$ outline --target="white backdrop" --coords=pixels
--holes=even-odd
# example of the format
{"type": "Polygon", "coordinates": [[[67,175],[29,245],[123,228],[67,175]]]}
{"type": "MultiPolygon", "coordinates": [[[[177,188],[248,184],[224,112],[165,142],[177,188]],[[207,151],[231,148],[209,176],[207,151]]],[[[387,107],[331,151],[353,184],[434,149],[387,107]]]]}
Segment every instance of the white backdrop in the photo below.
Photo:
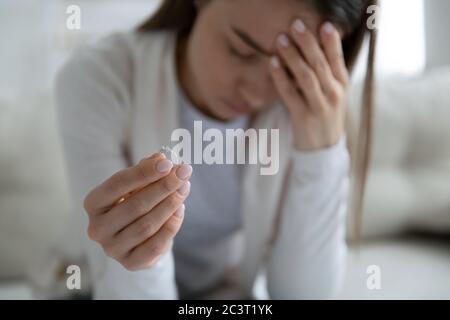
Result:
{"type": "Polygon", "coordinates": [[[446,66],[450,65],[450,43],[449,39],[450,21],[449,17],[450,11],[450,1],[446,0],[427,0],[425,3],[426,29],[427,62],[427,68],[432,68],[440,66],[446,66]]]}
{"type": "Polygon", "coordinates": [[[56,71],[74,48],[89,39],[117,29],[125,29],[133,27],[153,12],[160,0],[38,0],[0,0],[0,22],[4,27],[0,28],[0,36],[2,40],[0,55],[0,100],[14,100],[24,95],[28,95],[37,91],[49,90],[56,71]],[[66,25],[66,8],[70,5],[78,5],[81,10],[81,30],[67,30],[66,25]]]}
{"type": "MultiPolygon", "coordinates": [[[[377,55],[376,65],[377,75],[383,77],[394,75],[405,75],[409,76],[417,74],[423,71],[425,66],[425,34],[424,11],[424,0],[380,0],[379,31],[376,56],[377,55]]],[[[364,74],[367,61],[367,46],[358,62],[355,72],[355,79],[359,81],[364,74]]],[[[426,0],[431,2],[436,0],[426,0]]]]}

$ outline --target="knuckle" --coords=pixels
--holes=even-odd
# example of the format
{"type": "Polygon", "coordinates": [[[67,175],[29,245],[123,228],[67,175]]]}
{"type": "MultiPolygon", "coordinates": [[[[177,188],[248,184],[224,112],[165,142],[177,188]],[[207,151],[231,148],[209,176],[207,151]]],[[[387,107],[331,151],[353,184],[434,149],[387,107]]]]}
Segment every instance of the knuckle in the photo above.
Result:
{"type": "Polygon", "coordinates": [[[144,166],[143,165],[142,161],[135,166],[135,170],[138,177],[140,179],[144,181],[148,180],[149,175],[148,174],[146,171],[144,166]]]}
{"type": "Polygon", "coordinates": [[[158,229],[155,223],[152,222],[147,220],[142,220],[144,221],[139,222],[138,227],[138,234],[144,238],[146,238],[150,237],[156,233],[158,229]]]}
{"type": "Polygon", "coordinates": [[[181,200],[174,194],[170,196],[165,200],[167,200],[166,202],[167,208],[171,209],[169,210],[174,210],[178,208],[181,202],[181,200]]]}
{"type": "Polygon", "coordinates": [[[107,227],[103,225],[99,224],[99,225],[95,227],[95,231],[96,239],[95,241],[100,243],[104,242],[105,239],[107,234],[107,227]]]}
{"type": "Polygon", "coordinates": [[[168,221],[165,226],[164,226],[170,236],[174,236],[178,233],[179,229],[179,227],[181,224],[181,223],[180,219],[174,218],[168,221]]]}
{"type": "Polygon", "coordinates": [[[162,190],[166,193],[169,193],[175,190],[176,186],[176,183],[173,178],[173,175],[169,175],[169,176],[161,180],[161,186],[162,190]]]}
{"type": "Polygon", "coordinates": [[[165,247],[163,242],[160,240],[156,240],[155,238],[155,240],[150,242],[148,247],[147,250],[149,256],[151,260],[153,260],[159,256],[163,252],[164,248],[165,247]]]}
{"type": "Polygon", "coordinates": [[[91,202],[92,202],[91,198],[92,196],[90,192],[84,199],[83,202],[83,207],[87,214],[90,215],[91,213],[91,202]]]}
{"type": "Polygon", "coordinates": [[[154,267],[158,261],[158,259],[156,258],[152,258],[154,259],[151,259],[147,262],[146,262],[143,264],[142,269],[145,269],[154,267]]]}
{"type": "Polygon", "coordinates": [[[118,252],[116,246],[110,243],[106,244],[103,244],[102,246],[103,250],[107,256],[111,257],[112,258],[116,258],[118,256],[118,252]]]}
{"type": "Polygon", "coordinates": [[[335,88],[330,89],[329,93],[329,97],[331,101],[333,104],[337,104],[342,100],[343,96],[343,92],[338,88],[334,87],[335,88]]]}
{"type": "Polygon", "coordinates": [[[89,238],[94,241],[99,243],[103,242],[107,235],[108,229],[106,225],[95,222],[91,222],[89,223],[87,233],[89,238]]]}
{"type": "Polygon", "coordinates": [[[163,191],[166,192],[170,192],[171,190],[171,186],[170,179],[168,178],[164,178],[166,179],[163,179],[161,183],[163,191]]]}
{"type": "Polygon", "coordinates": [[[140,197],[136,196],[135,197],[129,198],[128,202],[129,210],[129,214],[133,216],[137,216],[141,214],[146,212],[146,206],[144,202],[140,197]]]}
{"type": "Polygon", "coordinates": [[[98,232],[94,225],[90,223],[88,226],[87,230],[87,234],[90,240],[95,241],[99,241],[98,232]]]}
{"type": "Polygon", "coordinates": [[[129,259],[123,259],[118,262],[128,271],[134,272],[139,270],[138,266],[129,259]]]}
{"type": "Polygon", "coordinates": [[[182,198],[183,199],[185,200],[186,199],[190,196],[191,192],[191,189],[190,186],[186,194],[183,195],[182,198]]]}

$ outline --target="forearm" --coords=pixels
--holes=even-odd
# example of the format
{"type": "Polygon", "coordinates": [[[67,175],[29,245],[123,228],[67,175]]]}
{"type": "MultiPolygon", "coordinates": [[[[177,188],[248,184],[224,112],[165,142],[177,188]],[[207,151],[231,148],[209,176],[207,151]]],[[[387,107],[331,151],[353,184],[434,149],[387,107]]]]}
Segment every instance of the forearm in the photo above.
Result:
{"type": "Polygon", "coordinates": [[[339,287],[345,267],[346,247],[345,238],[347,197],[349,181],[348,174],[349,160],[344,138],[337,145],[328,149],[311,153],[300,153],[296,151],[293,155],[291,173],[289,177],[286,195],[283,203],[278,235],[271,252],[267,266],[268,286],[269,293],[272,298],[304,299],[315,298],[332,298],[339,287]]]}

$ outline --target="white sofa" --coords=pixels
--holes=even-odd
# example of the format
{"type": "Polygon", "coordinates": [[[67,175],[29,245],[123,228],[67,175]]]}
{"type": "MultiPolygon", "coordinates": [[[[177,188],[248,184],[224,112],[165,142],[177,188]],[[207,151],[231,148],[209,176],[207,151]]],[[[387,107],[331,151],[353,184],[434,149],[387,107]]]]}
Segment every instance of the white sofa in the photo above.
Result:
{"type": "MultiPolygon", "coordinates": [[[[344,288],[338,297],[343,299],[450,298],[450,240],[444,234],[450,234],[450,68],[411,79],[387,79],[380,81],[378,85],[375,139],[372,170],[370,175],[365,209],[364,241],[358,251],[352,247],[344,288]],[[369,290],[366,285],[368,275],[367,268],[372,265],[380,266],[382,290],[369,290]],[[407,230],[421,230],[437,235],[433,240],[425,237],[402,235],[407,230]]],[[[65,225],[70,223],[70,202],[61,150],[56,132],[54,109],[50,93],[42,93],[17,101],[0,101],[0,299],[61,297],[67,294],[61,283],[55,285],[52,278],[56,272],[65,277],[63,266],[76,262],[79,252],[76,236],[70,234],[65,225]],[[59,260],[53,250],[64,251],[65,261],[59,260]],[[43,294],[41,289],[51,288],[55,291],[43,294]]],[[[351,95],[351,109],[358,105],[359,98],[357,87],[351,95]]]]}
{"type": "MultiPolygon", "coordinates": [[[[399,77],[379,80],[377,87],[373,153],[364,211],[363,235],[365,239],[359,250],[353,248],[349,257],[347,274],[343,290],[338,298],[345,299],[450,299],[450,89],[450,68],[441,68],[413,78],[399,77]],[[373,265],[379,266],[381,274],[381,290],[369,290],[366,283],[369,277],[368,268],[373,265]]],[[[362,90],[357,85],[351,96],[350,106],[353,110],[357,108],[362,90]]]]}

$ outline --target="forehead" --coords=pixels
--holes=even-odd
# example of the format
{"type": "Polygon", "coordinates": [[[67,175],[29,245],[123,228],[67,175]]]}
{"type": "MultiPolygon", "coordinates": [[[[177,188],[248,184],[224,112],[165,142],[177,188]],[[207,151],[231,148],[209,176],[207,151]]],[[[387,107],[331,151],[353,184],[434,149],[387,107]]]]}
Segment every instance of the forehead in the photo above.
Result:
{"type": "Polygon", "coordinates": [[[317,37],[322,18],[303,0],[220,0],[218,5],[222,7],[224,20],[224,24],[230,26],[237,28],[245,32],[250,36],[266,50],[271,52],[275,51],[275,42],[276,36],[283,32],[288,34],[292,22],[297,18],[301,18],[309,30],[317,37]]]}

